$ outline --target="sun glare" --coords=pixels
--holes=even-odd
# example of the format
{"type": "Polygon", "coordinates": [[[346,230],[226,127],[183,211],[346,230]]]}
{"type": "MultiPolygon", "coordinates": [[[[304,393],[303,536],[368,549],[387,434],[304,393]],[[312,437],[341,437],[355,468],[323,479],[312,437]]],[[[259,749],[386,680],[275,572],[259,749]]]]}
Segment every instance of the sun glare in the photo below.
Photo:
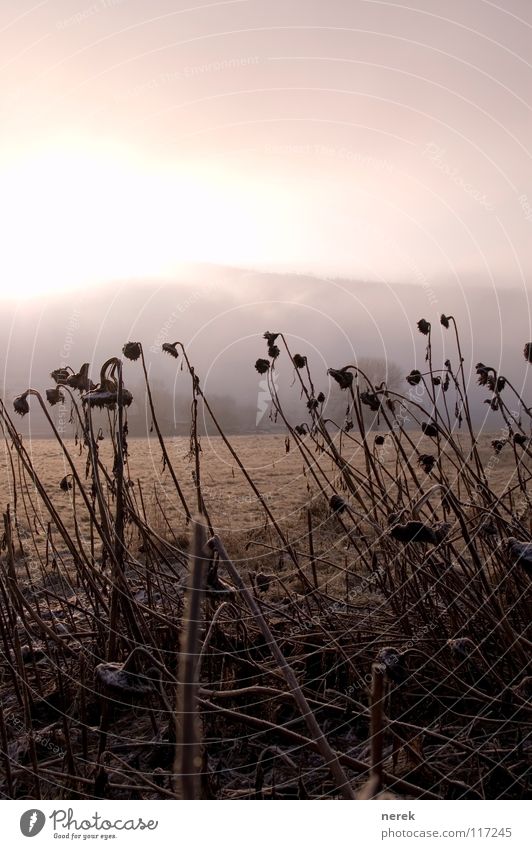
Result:
{"type": "Polygon", "coordinates": [[[256,187],[236,186],[220,173],[192,167],[149,167],[140,159],[118,150],[69,145],[46,148],[17,157],[0,170],[0,225],[3,238],[0,256],[0,296],[12,298],[23,298],[122,279],[170,275],[179,264],[189,262],[235,262],[235,254],[244,263],[256,253],[258,236],[257,215],[263,215],[261,198],[253,197],[256,187]]]}

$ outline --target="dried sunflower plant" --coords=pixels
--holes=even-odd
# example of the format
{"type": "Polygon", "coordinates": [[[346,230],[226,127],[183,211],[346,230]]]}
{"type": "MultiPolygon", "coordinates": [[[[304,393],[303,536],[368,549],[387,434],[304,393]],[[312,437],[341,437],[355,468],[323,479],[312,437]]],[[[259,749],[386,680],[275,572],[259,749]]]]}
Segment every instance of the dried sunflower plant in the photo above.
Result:
{"type": "MultiPolygon", "coordinates": [[[[274,417],[285,429],[284,451],[298,464],[298,508],[289,518],[245,464],[236,441],[225,431],[182,342],[164,343],[162,349],[187,381],[190,393],[190,437],[185,458],[160,427],[141,342],[125,343],[121,356],[141,371],[167,495],[150,511],[148,486],[132,474],[127,412],[134,398],[124,384],[124,359],[111,356],[92,381],[90,364],[53,370],[51,388],[25,390],[13,401],[14,414],[25,416],[38,404],[63,457],[63,472],[54,483],[44,478],[31,446],[19,433],[12,412],[0,400],[0,413],[11,496],[4,508],[0,576],[1,700],[0,704],[1,786],[5,798],[121,798],[294,799],[399,797],[413,799],[530,797],[531,670],[530,597],[532,554],[530,515],[531,410],[505,375],[480,361],[475,367],[479,385],[502,427],[489,456],[512,460],[508,483],[498,489],[473,424],[458,329],[453,316],[441,315],[442,332],[450,333],[456,356],[434,367],[431,323],[423,318],[416,325],[425,342],[425,367],[406,374],[407,393],[373,382],[355,362],[313,374],[310,354],[293,351],[285,333],[267,331],[254,367],[268,387],[274,417]],[[237,477],[251,495],[260,520],[246,533],[226,530],[209,493],[209,460],[201,449],[200,410],[210,421],[237,477]],[[291,371],[300,411],[295,422],[282,399],[273,372],[280,361],[291,371]],[[74,441],[58,431],[53,407],[70,404],[74,441]],[[345,400],[345,419],[335,421],[328,401],[332,386],[345,400]]],[[[527,365],[532,362],[532,342],[523,349],[527,365]]]]}

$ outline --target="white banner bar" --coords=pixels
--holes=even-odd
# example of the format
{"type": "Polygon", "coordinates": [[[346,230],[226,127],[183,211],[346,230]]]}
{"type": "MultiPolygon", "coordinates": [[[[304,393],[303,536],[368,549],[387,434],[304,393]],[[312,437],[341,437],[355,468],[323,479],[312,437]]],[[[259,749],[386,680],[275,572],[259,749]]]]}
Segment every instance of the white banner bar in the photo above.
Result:
{"type": "Polygon", "coordinates": [[[38,801],[34,804],[18,800],[1,802],[2,845],[8,847],[43,847],[78,844],[83,845],[139,846],[166,849],[170,847],[228,849],[282,849],[296,844],[305,849],[328,849],[388,847],[456,847],[495,846],[516,849],[530,849],[532,842],[530,823],[530,803],[514,801],[358,801],[354,803],[303,801],[225,803],[170,801],[38,801]]]}

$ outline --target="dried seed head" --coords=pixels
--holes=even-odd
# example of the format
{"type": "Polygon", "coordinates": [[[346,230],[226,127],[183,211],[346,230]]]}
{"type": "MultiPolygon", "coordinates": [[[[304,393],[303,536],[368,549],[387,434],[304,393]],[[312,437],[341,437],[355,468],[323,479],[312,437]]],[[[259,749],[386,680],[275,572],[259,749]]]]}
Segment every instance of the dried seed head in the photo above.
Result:
{"type": "Polygon", "coordinates": [[[526,444],[527,440],[526,436],[522,434],[518,433],[515,433],[513,437],[514,444],[521,445],[521,446],[526,444]]]}
{"type": "Polygon", "coordinates": [[[380,400],[377,394],[365,391],[360,394],[360,399],[363,404],[369,407],[371,411],[377,412],[380,410],[381,406],[380,400]]]}
{"type": "Polygon", "coordinates": [[[387,646],[382,648],[377,655],[377,662],[383,663],[386,666],[393,666],[400,662],[403,655],[394,647],[387,646]]]}
{"type": "Polygon", "coordinates": [[[501,440],[491,440],[491,445],[494,450],[495,455],[499,455],[501,452],[505,444],[505,441],[501,440]]]}
{"type": "Polygon", "coordinates": [[[418,459],[418,463],[425,473],[430,473],[436,462],[436,458],[432,455],[426,454],[421,454],[418,459]]]}
{"type": "Polygon", "coordinates": [[[58,403],[64,403],[64,396],[58,387],[54,387],[56,388],[46,390],[46,398],[49,404],[53,406],[58,403]]]}
{"type": "Polygon", "coordinates": [[[525,344],[524,349],[524,356],[528,363],[532,363],[532,343],[530,342],[525,344]]]}
{"type": "Polygon", "coordinates": [[[470,638],[465,637],[461,638],[451,639],[447,640],[447,645],[453,654],[463,658],[469,658],[477,651],[477,647],[470,638]]]}
{"type": "Polygon", "coordinates": [[[259,374],[266,374],[269,370],[270,364],[268,360],[259,357],[255,363],[255,368],[259,374]]]}
{"type": "Polygon", "coordinates": [[[20,648],[21,657],[24,664],[28,664],[41,661],[45,656],[44,652],[39,649],[35,649],[28,645],[24,643],[20,648]]]}
{"type": "Polygon", "coordinates": [[[396,540],[403,543],[425,543],[438,544],[438,538],[434,530],[429,526],[419,521],[412,520],[403,525],[399,524],[393,525],[389,533],[391,537],[396,540]]]}
{"type": "Polygon", "coordinates": [[[414,369],[407,375],[406,380],[410,385],[414,386],[420,383],[422,379],[422,375],[420,371],[416,369],[414,369]]]}
{"type": "Polygon", "coordinates": [[[68,475],[65,475],[60,482],[60,489],[63,491],[67,491],[71,489],[72,489],[72,483],[70,480],[68,475]]]}
{"type": "Polygon", "coordinates": [[[27,392],[26,392],[16,398],[13,403],[14,411],[18,414],[22,416],[26,415],[29,411],[29,405],[27,399],[27,392]]]}
{"type": "Polygon", "coordinates": [[[514,536],[507,539],[507,548],[514,565],[518,565],[532,578],[532,543],[528,543],[517,540],[514,536]]]}
{"type": "Polygon", "coordinates": [[[89,363],[84,363],[77,374],[70,375],[66,381],[67,385],[81,392],[88,392],[94,389],[96,385],[91,381],[88,375],[89,369],[89,363]]]}
{"type": "Polygon", "coordinates": [[[325,396],[323,392],[319,392],[318,396],[317,397],[317,401],[321,404],[323,404],[325,400],[325,396]]]}
{"type": "Polygon", "coordinates": [[[507,382],[505,377],[503,376],[499,376],[497,380],[497,391],[500,392],[505,388],[507,382]]]}
{"type": "Polygon", "coordinates": [[[336,381],[342,390],[346,390],[352,385],[353,381],[353,373],[347,370],[348,367],[344,367],[341,369],[335,369],[329,368],[327,373],[336,381]]]}
{"type": "Polygon", "coordinates": [[[297,369],[301,369],[305,367],[307,362],[307,358],[306,357],[299,354],[295,354],[293,358],[293,361],[294,365],[297,369]]]}
{"type": "Polygon", "coordinates": [[[384,647],[378,652],[377,661],[383,664],[385,668],[387,677],[395,684],[401,683],[405,680],[406,674],[406,670],[404,666],[404,655],[393,647],[384,647]]]}
{"type": "Polygon", "coordinates": [[[333,513],[337,513],[340,514],[344,512],[347,506],[346,501],[340,496],[334,493],[329,500],[329,505],[333,513]]]}
{"type": "Polygon", "coordinates": [[[384,435],[380,434],[379,434],[375,436],[374,441],[375,445],[380,446],[384,445],[385,439],[384,435]]]}
{"type": "Polygon", "coordinates": [[[263,338],[268,341],[267,342],[269,347],[273,346],[275,342],[279,335],[279,333],[273,333],[268,331],[263,334],[263,338]]]}
{"type": "Polygon", "coordinates": [[[103,689],[113,694],[120,695],[126,695],[132,697],[141,697],[149,695],[154,692],[154,687],[149,679],[124,670],[123,665],[118,663],[109,662],[107,663],[101,663],[97,665],[94,672],[96,683],[103,689]]]}
{"type": "Polygon", "coordinates": [[[437,425],[433,423],[429,423],[423,422],[421,426],[422,431],[424,435],[429,437],[436,438],[439,432],[439,429],[437,425]]]}
{"type": "Polygon", "coordinates": [[[441,521],[436,523],[432,528],[437,539],[438,543],[440,543],[445,540],[449,533],[451,529],[451,523],[441,521]]]}
{"type": "Polygon", "coordinates": [[[141,355],[141,344],[138,342],[129,342],[124,345],[122,351],[125,357],[130,360],[134,361],[138,360],[141,355]]]}
{"type": "Polygon", "coordinates": [[[406,507],[397,511],[390,513],[387,518],[387,522],[389,526],[397,525],[401,520],[406,511],[406,507]]]}
{"type": "Polygon", "coordinates": [[[60,368],[53,371],[50,376],[57,383],[66,383],[68,379],[70,373],[67,368],[60,368]]]}
{"type": "Polygon", "coordinates": [[[296,425],[294,429],[296,433],[300,436],[304,436],[306,433],[306,426],[303,424],[299,425],[296,425]]]}
{"type": "Polygon", "coordinates": [[[234,597],[233,591],[230,585],[225,582],[218,574],[218,569],[215,564],[214,568],[208,570],[207,577],[206,591],[210,597],[218,598],[222,595],[234,597]]]}
{"type": "Polygon", "coordinates": [[[88,403],[90,407],[95,407],[101,409],[105,408],[111,410],[115,409],[116,403],[120,406],[129,407],[133,400],[133,396],[127,389],[123,388],[120,395],[117,390],[111,391],[104,389],[96,389],[89,392],[82,396],[82,403],[88,403]]]}
{"type": "Polygon", "coordinates": [[[267,592],[269,589],[271,584],[274,579],[274,575],[268,575],[260,572],[255,575],[255,582],[257,589],[261,592],[267,592]]]}
{"type": "Polygon", "coordinates": [[[273,359],[274,359],[278,358],[280,354],[280,350],[277,345],[268,345],[268,355],[273,359]]]}
{"type": "Polygon", "coordinates": [[[429,334],[431,329],[431,323],[422,318],[417,322],[417,326],[420,333],[424,335],[428,335],[429,334]]]}
{"type": "Polygon", "coordinates": [[[446,329],[448,329],[450,325],[449,317],[442,313],[440,318],[440,322],[442,326],[446,329]]]}
{"type": "Polygon", "coordinates": [[[526,701],[532,701],[532,676],[526,676],[517,684],[511,688],[515,694],[521,698],[526,701]]]}
{"type": "Polygon", "coordinates": [[[488,367],[487,367],[480,363],[481,364],[477,364],[476,369],[478,385],[483,386],[487,385],[490,374],[488,367]]]}
{"type": "Polygon", "coordinates": [[[479,532],[481,536],[488,539],[493,536],[497,536],[497,528],[494,522],[488,517],[484,518],[479,525],[479,532]]]}
{"type": "Polygon", "coordinates": [[[177,342],[171,343],[166,342],[162,344],[162,351],[167,353],[174,358],[178,359],[177,342]]]}

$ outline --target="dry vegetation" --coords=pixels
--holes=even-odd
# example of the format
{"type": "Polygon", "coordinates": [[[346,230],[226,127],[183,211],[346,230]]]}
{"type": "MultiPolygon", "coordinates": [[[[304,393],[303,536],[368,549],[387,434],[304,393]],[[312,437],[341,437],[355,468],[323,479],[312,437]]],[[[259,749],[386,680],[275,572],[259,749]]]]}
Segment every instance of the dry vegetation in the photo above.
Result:
{"type": "MultiPolygon", "coordinates": [[[[5,448],[0,489],[4,515],[0,576],[2,794],[9,798],[371,798],[385,794],[411,798],[521,798],[530,796],[531,706],[530,576],[532,571],[530,520],[530,411],[503,376],[479,362],[476,374],[501,425],[495,437],[474,435],[454,318],[442,316],[442,323],[456,338],[458,366],[433,367],[430,325],[422,319],[417,325],[427,345],[427,373],[410,372],[407,397],[383,384],[375,385],[354,365],[328,371],[345,395],[345,421],[327,421],[322,392],[304,354],[291,352],[282,334],[265,333],[267,355],[254,365],[269,382],[274,416],[286,426],[286,437],[226,437],[180,342],[162,347],[190,377],[192,420],[190,439],[164,439],[152,405],[153,427],[147,440],[127,440],[127,409],[132,397],[123,385],[121,360],[108,360],[94,385],[86,369],[53,371],[54,386],[42,396],[32,388],[15,399],[14,412],[24,415],[39,404],[48,418],[52,440],[22,440],[12,413],[0,402],[5,448]],[[302,404],[298,423],[287,420],[271,376],[279,356],[291,361],[302,404]],[[60,434],[47,404],[67,406],[75,436],[60,434]],[[198,402],[218,429],[218,436],[198,438],[198,402]],[[99,432],[93,410],[105,411],[109,426],[99,432]]],[[[129,342],[122,354],[137,363],[151,392],[141,344],[129,342]]]]}

